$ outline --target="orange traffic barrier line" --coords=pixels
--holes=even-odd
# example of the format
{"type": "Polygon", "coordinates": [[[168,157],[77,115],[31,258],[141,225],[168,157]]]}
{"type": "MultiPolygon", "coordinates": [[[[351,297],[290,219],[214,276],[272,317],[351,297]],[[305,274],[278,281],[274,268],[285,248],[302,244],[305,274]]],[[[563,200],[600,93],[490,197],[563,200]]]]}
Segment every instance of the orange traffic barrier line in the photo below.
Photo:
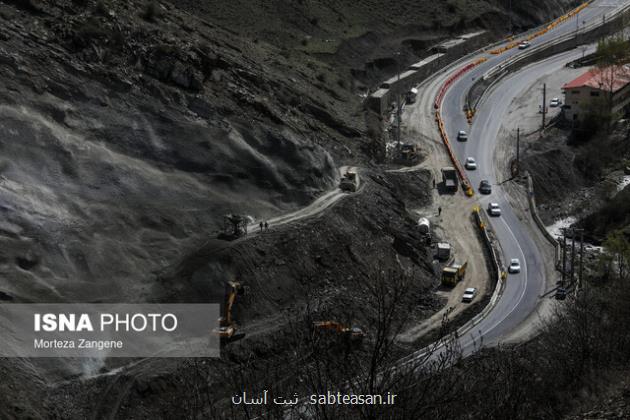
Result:
{"type": "MultiPolygon", "coordinates": [[[[591,1],[590,0],[581,4],[581,5],[567,13],[568,14],[563,15],[552,22],[544,28],[526,37],[526,41],[530,41],[546,33],[560,24],[573,17],[590,5],[591,1]]],[[[499,55],[507,51],[516,47],[519,43],[518,40],[517,42],[513,42],[507,45],[490,51],[489,53],[495,55],[499,55]]]]}
{"type": "Polygon", "coordinates": [[[441,118],[439,111],[436,111],[436,117],[438,121],[438,125],[441,137],[446,148],[450,158],[460,178],[462,186],[464,190],[466,195],[470,197],[474,195],[474,191],[467,177],[454,153],[447,135],[444,125],[443,121],[441,118]]]}
{"type": "Polygon", "coordinates": [[[442,86],[435,99],[434,106],[436,110],[435,117],[441,137],[451,160],[460,178],[462,187],[468,197],[472,197],[474,195],[474,191],[468,178],[459,161],[456,157],[451,146],[443,121],[441,118],[439,109],[443,98],[451,84],[465,73],[471,70],[476,66],[485,62],[489,59],[482,57],[461,68],[447,79],[442,86]]]}

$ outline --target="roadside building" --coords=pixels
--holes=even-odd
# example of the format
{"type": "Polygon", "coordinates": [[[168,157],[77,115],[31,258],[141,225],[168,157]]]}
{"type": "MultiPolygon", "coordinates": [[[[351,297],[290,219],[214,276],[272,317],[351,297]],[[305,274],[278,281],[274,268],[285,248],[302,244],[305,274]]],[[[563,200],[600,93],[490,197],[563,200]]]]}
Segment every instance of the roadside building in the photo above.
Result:
{"type": "Polygon", "coordinates": [[[565,117],[570,121],[581,121],[592,108],[599,97],[602,100],[598,102],[604,106],[611,107],[612,114],[622,113],[630,103],[630,66],[612,66],[601,69],[597,68],[588,71],[562,87],[565,98],[563,109],[565,117]]]}

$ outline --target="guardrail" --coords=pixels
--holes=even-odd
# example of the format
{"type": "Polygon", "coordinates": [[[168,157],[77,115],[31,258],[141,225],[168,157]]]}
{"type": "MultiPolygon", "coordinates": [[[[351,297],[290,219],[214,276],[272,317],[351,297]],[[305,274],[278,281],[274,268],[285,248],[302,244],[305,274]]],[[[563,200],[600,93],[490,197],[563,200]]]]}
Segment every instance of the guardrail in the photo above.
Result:
{"type": "MultiPolygon", "coordinates": [[[[492,269],[491,276],[496,277],[496,283],[488,304],[476,315],[456,330],[439,339],[441,340],[464,335],[481,322],[496,305],[499,300],[504,289],[505,283],[507,279],[507,274],[488,233],[487,227],[488,225],[485,221],[479,206],[475,206],[472,211],[473,218],[476,225],[479,230],[482,240],[490,258],[490,262],[492,269]]],[[[441,346],[435,346],[429,345],[399,360],[398,365],[403,366],[413,363],[416,360],[426,356],[429,352],[438,350],[441,346]]]]}
{"type": "MultiPolygon", "coordinates": [[[[527,39],[525,40],[530,41],[546,33],[567,20],[579,14],[580,10],[581,11],[590,5],[591,1],[589,0],[576,8],[558,18],[546,26],[529,35],[521,39],[527,39]]],[[[521,41],[515,41],[503,47],[492,50],[488,53],[495,55],[498,55],[504,52],[512,49],[519,45],[521,41]]]]}
{"type": "MultiPolygon", "coordinates": [[[[501,274],[497,276],[497,282],[495,289],[488,305],[476,316],[457,330],[454,334],[461,335],[467,332],[480,322],[494,307],[499,299],[503,289],[507,276],[500,265],[496,252],[492,248],[492,257],[493,263],[497,270],[501,274]]],[[[430,348],[426,347],[400,359],[399,363],[402,367],[426,355],[430,348]]],[[[488,47],[479,50],[445,67],[443,71],[458,64],[475,55],[504,42],[503,40],[488,47]]],[[[444,132],[444,125],[441,119],[438,108],[436,112],[436,121],[440,129],[440,133],[444,132]]],[[[630,9],[629,4],[612,15],[617,17],[630,9]]],[[[473,210],[476,214],[477,220],[481,220],[480,209],[477,207],[473,210]]],[[[484,237],[490,240],[484,225],[484,237]]],[[[598,25],[590,25],[583,30],[589,30],[598,25]]],[[[451,149],[448,141],[448,137],[446,137],[447,148],[451,149]]],[[[481,221],[478,221],[481,229],[481,221]]],[[[530,51],[532,54],[534,51],[530,51]]]]}
{"type": "MultiPolygon", "coordinates": [[[[482,78],[484,80],[494,77],[495,78],[490,85],[485,88],[485,91],[489,90],[522,61],[530,59],[536,54],[542,53],[575,38],[592,33],[606,25],[615,25],[619,19],[623,19],[623,15],[630,12],[630,3],[616,11],[609,17],[608,21],[596,22],[590,24],[583,27],[578,31],[559,37],[546,44],[537,47],[528,52],[508,60],[504,63],[488,71],[482,78]]],[[[559,269],[561,243],[550,234],[539,215],[537,210],[533,186],[533,181],[529,173],[527,173],[527,189],[528,201],[533,220],[536,224],[545,238],[549,241],[554,248],[554,265],[556,269],[559,269]]],[[[480,98],[476,101],[476,106],[484,95],[482,94],[480,98]]]]}
{"type": "MultiPolygon", "coordinates": [[[[501,64],[487,71],[473,86],[468,94],[468,103],[474,102],[473,109],[477,108],[485,93],[481,93],[477,99],[473,101],[472,94],[480,84],[487,82],[489,79],[496,78],[492,83],[484,88],[483,92],[488,91],[501,77],[510,71],[514,71],[516,67],[527,60],[538,59],[542,59],[543,57],[533,57],[539,54],[543,55],[547,50],[551,50],[570,40],[581,37],[585,38],[588,35],[594,36],[605,35],[595,33],[605,26],[615,26],[630,10],[630,3],[617,10],[601,22],[593,22],[567,34],[558,37],[547,43],[533,47],[527,51],[516,56],[512,57],[501,64]]],[[[582,43],[589,41],[582,39],[582,43]]],[[[572,46],[567,45],[567,50],[572,46]]]]}
{"type": "Polygon", "coordinates": [[[434,108],[436,109],[435,118],[442,140],[446,148],[452,163],[458,174],[463,189],[468,197],[472,197],[474,195],[474,191],[470,182],[457,157],[456,157],[451,145],[442,119],[440,113],[440,109],[444,96],[451,85],[464,74],[480,64],[488,60],[487,58],[483,57],[461,68],[447,79],[441,87],[434,101],[434,108]]]}
{"type": "Polygon", "coordinates": [[[442,120],[439,111],[436,111],[436,120],[440,134],[440,135],[447,150],[449,157],[457,172],[463,189],[465,193],[468,197],[472,197],[474,195],[474,191],[470,182],[454,152],[451,145],[442,120]]]}
{"type": "Polygon", "coordinates": [[[533,185],[533,181],[531,175],[527,172],[525,175],[527,179],[527,189],[528,201],[530,209],[530,212],[534,221],[541,231],[543,235],[554,247],[554,267],[557,269],[559,265],[560,247],[561,246],[558,240],[551,235],[542,221],[538,213],[534,192],[533,185]]]}
{"type": "Polygon", "coordinates": [[[490,237],[487,230],[487,224],[484,220],[479,205],[473,208],[473,214],[483,240],[485,246],[489,253],[491,262],[496,280],[495,288],[488,304],[482,311],[461,327],[458,331],[459,335],[464,334],[482,321],[485,317],[494,307],[498,301],[503,291],[503,288],[507,279],[507,274],[490,237]]]}
{"type": "Polygon", "coordinates": [[[434,109],[439,110],[444,96],[449,87],[464,74],[480,64],[487,61],[487,58],[483,57],[461,68],[455,73],[448,78],[441,87],[439,92],[435,99],[434,104],[434,109]]]}

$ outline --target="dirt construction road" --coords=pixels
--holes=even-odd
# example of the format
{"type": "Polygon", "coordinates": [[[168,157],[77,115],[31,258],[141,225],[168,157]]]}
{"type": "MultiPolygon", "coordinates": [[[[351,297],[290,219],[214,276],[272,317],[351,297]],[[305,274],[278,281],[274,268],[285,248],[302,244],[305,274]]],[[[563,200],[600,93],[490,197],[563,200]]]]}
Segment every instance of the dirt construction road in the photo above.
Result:
{"type": "MultiPolygon", "coordinates": [[[[446,300],[443,308],[421,323],[412,327],[400,335],[399,339],[403,342],[413,342],[432,330],[440,327],[445,314],[450,311],[449,319],[453,319],[470,305],[461,301],[464,290],[470,286],[478,289],[478,299],[489,291],[490,275],[483,255],[483,249],[471,217],[475,201],[467,199],[460,188],[456,194],[440,194],[437,189],[433,189],[433,207],[417,210],[419,217],[426,217],[433,223],[438,236],[452,245],[455,260],[459,262],[468,261],[468,266],[465,279],[452,289],[439,288],[438,294],[446,300]],[[441,206],[441,216],[438,216],[438,210],[441,206]]],[[[415,104],[407,107],[403,116],[404,125],[403,138],[417,143],[427,158],[420,167],[431,170],[438,186],[441,180],[440,168],[452,165],[437,131],[433,113],[428,111],[432,109],[434,98],[448,74],[443,73],[419,86],[418,100],[415,104]]]]}

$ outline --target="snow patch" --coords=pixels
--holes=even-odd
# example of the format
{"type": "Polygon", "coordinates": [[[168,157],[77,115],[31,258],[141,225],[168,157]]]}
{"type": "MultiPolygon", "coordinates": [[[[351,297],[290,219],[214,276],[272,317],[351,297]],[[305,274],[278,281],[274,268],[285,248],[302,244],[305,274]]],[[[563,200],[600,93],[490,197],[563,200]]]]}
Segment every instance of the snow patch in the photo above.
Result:
{"type": "Polygon", "coordinates": [[[558,220],[551,225],[546,227],[547,230],[554,238],[559,239],[562,235],[562,230],[569,227],[577,221],[576,217],[571,216],[558,220]]]}
{"type": "Polygon", "coordinates": [[[630,175],[627,175],[622,177],[617,187],[617,190],[618,192],[622,190],[627,186],[630,185],[630,175]]]}

